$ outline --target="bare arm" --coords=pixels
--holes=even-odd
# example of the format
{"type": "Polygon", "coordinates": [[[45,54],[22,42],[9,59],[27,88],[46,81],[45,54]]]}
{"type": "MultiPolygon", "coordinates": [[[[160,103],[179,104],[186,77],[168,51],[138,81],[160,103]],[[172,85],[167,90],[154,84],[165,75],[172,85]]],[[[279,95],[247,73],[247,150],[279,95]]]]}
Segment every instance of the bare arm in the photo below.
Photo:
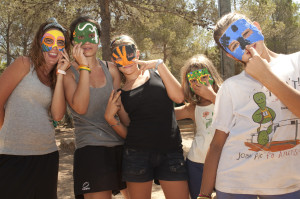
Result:
{"type": "Polygon", "coordinates": [[[224,132],[219,130],[216,130],[215,134],[209,148],[205,161],[203,173],[202,184],[201,188],[200,193],[204,195],[211,195],[213,191],[214,186],[215,186],[216,175],[219,162],[222,150],[228,136],[229,135],[224,132]]]}
{"type": "Polygon", "coordinates": [[[248,49],[251,53],[252,57],[247,64],[246,67],[245,71],[254,78],[261,82],[264,86],[276,96],[281,102],[287,106],[290,111],[298,117],[300,117],[300,92],[297,90],[288,85],[276,76],[271,70],[269,65],[267,61],[261,58],[255,50],[254,48],[250,48],[248,49]]]}
{"type": "MultiPolygon", "coordinates": [[[[53,95],[52,100],[51,108],[51,112],[52,116],[55,121],[60,121],[63,117],[65,113],[66,109],[66,102],[64,92],[63,83],[64,75],[60,73],[57,73],[57,79],[53,95]]],[[[65,50],[61,53],[61,57],[58,62],[57,69],[59,69],[63,71],[65,71],[69,68],[70,64],[69,57],[65,50]]]]}
{"type": "MultiPolygon", "coordinates": [[[[74,111],[75,111],[79,114],[85,114],[88,108],[89,102],[90,93],[89,82],[89,71],[83,70],[79,71],[80,75],[78,84],[76,83],[75,78],[73,75],[72,71],[69,70],[64,78],[64,85],[65,95],[68,103],[74,111]]],[[[80,66],[80,64],[84,65],[88,65],[88,61],[87,60],[83,54],[83,49],[81,49],[80,44],[78,44],[74,46],[73,51],[73,57],[75,57],[76,61],[80,66]]],[[[77,66],[77,64],[76,63],[72,64],[77,66]]]]}
{"type": "MultiPolygon", "coordinates": [[[[164,84],[166,88],[167,92],[168,95],[171,100],[177,103],[182,103],[184,100],[184,95],[183,90],[180,84],[177,80],[172,74],[163,62],[158,65],[158,71],[164,84]]],[[[144,71],[148,69],[155,68],[155,67],[158,62],[158,60],[144,61],[138,60],[134,60],[142,67],[140,68],[143,72],[144,71]]]]}
{"type": "Polygon", "coordinates": [[[1,129],[4,121],[5,113],[4,107],[7,101],[7,100],[13,91],[20,82],[29,71],[30,69],[30,62],[29,58],[25,57],[19,57],[9,66],[6,69],[0,77],[0,127],[1,129]]]}
{"type": "Polygon", "coordinates": [[[195,105],[190,103],[188,103],[182,106],[178,107],[175,108],[175,112],[176,120],[180,120],[188,118],[193,120],[194,122],[195,120],[195,105]]]}
{"type": "Polygon", "coordinates": [[[126,138],[127,134],[127,125],[128,127],[130,121],[129,120],[128,116],[123,107],[121,103],[120,98],[121,91],[116,92],[116,94],[114,90],[111,93],[106,109],[104,116],[109,125],[123,138],[126,138]],[[116,119],[115,116],[118,113],[121,122],[116,119]]]}

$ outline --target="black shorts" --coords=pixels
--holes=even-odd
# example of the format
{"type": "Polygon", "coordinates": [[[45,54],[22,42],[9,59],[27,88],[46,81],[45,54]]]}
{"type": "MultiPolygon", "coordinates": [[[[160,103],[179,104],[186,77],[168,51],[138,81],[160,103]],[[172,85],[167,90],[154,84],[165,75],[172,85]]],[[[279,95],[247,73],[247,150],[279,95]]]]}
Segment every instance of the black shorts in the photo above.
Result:
{"type": "Polygon", "coordinates": [[[123,180],[129,182],[146,182],[155,179],[155,180],[174,181],[183,181],[188,180],[188,178],[186,166],[182,152],[163,153],[142,151],[133,149],[125,149],[123,156],[123,180]]]}
{"type": "Polygon", "coordinates": [[[80,148],[75,151],[74,158],[74,168],[73,172],[74,180],[74,187],[75,197],[79,199],[83,198],[83,194],[92,193],[111,190],[115,194],[121,190],[126,188],[126,183],[122,181],[122,176],[121,172],[122,166],[122,161],[123,145],[113,147],[95,146],[87,146],[80,148]]]}
{"type": "Polygon", "coordinates": [[[0,155],[0,198],[7,199],[57,199],[57,183],[58,177],[59,159],[59,155],[57,151],[56,151],[49,154],[43,155],[18,156],[14,155],[0,155]]]}

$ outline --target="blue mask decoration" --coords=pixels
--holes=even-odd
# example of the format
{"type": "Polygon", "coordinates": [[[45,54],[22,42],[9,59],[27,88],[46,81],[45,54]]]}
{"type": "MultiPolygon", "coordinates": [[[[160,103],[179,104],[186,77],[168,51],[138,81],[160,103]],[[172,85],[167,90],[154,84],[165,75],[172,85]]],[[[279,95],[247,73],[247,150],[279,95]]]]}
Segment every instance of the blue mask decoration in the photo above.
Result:
{"type": "Polygon", "coordinates": [[[257,27],[249,23],[244,19],[239,19],[230,25],[225,32],[221,37],[219,41],[226,51],[237,59],[242,60],[242,56],[244,55],[246,45],[249,45],[261,40],[264,40],[264,37],[257,27]]]}

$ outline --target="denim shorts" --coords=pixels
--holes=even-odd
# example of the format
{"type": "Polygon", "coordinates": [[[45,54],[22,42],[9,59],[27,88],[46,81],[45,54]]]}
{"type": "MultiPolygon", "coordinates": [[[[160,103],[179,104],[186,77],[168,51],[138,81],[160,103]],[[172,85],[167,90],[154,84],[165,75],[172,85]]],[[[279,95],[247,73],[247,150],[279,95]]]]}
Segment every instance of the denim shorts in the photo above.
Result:
{"type": "Polygon", "coordinates": [[[216,194],[218,199],[299,199],[300,197],[300,190],[298,191],[286,194],[278,195],[257,195],[239,194],[233,194],[221,192],[217,190],[216,189],[216,194]]]}
{"type": "Polygon", "coordinates": [[[186,166],[182,152],[173,152],[169,153],[151,152],[143,151],[132,149],[126,148],[123,153],[123,173],[122,171],[123,180],[129,182],[145,182],[150,181],[154,179],[168,181],[184,181],[188,179],[187,171],[186,166]]]}

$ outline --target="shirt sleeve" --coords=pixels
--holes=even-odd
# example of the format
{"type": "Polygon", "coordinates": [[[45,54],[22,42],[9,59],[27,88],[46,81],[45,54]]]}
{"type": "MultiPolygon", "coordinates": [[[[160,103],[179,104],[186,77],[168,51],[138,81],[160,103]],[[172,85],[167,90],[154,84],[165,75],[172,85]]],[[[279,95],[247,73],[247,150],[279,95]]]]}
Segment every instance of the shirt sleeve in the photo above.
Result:
{"type": "Polygon", "coordinates": [[[220,88],[217,94],[216,99],[214,111],[213,120],[213,124],[212,124],[214,128],[222,131],[226,133],[229,133],[234,124],[234,119],[233,106],[231,94],[229,91],[229,88],[227,83],[226,80],[220,88]]]}

